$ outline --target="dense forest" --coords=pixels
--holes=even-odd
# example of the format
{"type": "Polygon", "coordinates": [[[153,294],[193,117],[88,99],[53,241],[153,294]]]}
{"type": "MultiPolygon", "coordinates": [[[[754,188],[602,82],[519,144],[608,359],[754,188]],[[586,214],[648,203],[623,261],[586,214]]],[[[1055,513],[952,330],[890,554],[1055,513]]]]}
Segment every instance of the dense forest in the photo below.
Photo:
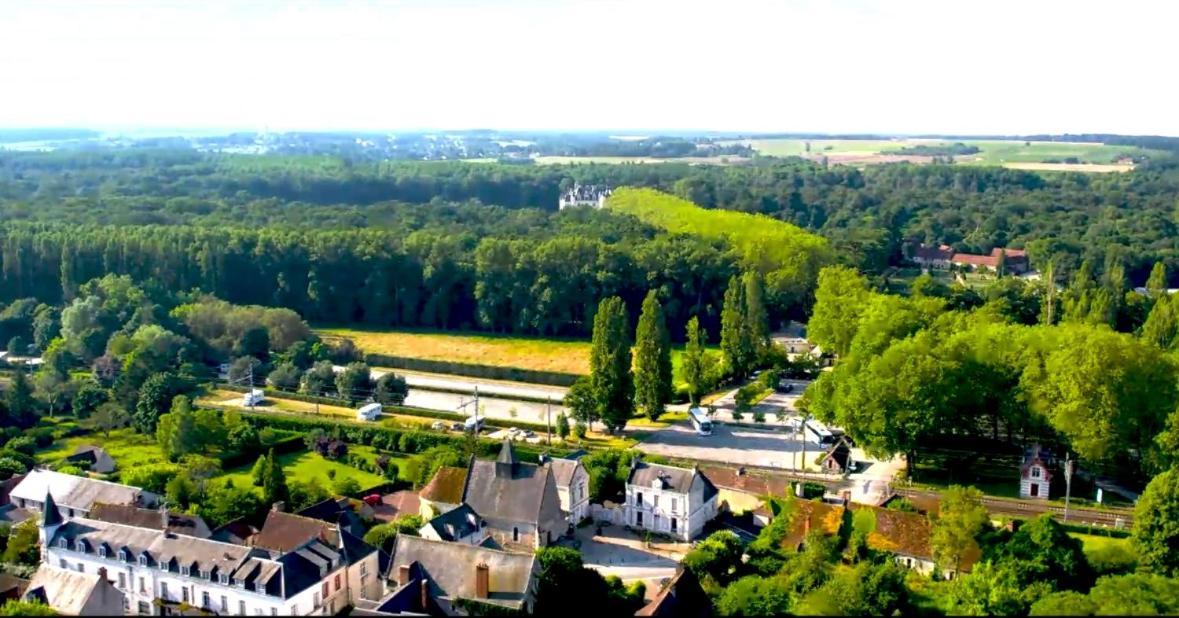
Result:
{"type": "MultiPolygon", "coordinates": [[[[741,249],[723,240],[667,232],[612,212],[554,212],[560,191],[575,182],[654,187],[704,206],[767,215],[827,237],[834,260],[876,276],[901,263],[905,241],[946,242],[963,251],[986,252],[995,247],[1027,247],[1035,268],[1051,262],[1063,282],[1087,259],[1098,274],[1120,267],[1129,283],[1141,284],[1157,260],[1179,273],[1179,177],[1166,161],[1154,161],[1127,175],[1044,174],[990,167],[897,165],[829,168],[801,160],[761,161],[748,166],[630,165],[523,166],[445,162],[354,163],[339,158],[211,155],[188,150],[130,150],[0,154],[0,301],[31,297],[50,303],[68,301],[77,285],[108,272],[128,274],[138,281],[153,279],[167,290],[199,289],[235,303],[289,306],[310,320],[573,335],[587,335],[597,300],[617,294],[634,318],[647,289],[661,290],[671,332],[678,336],[692,314],[716,334],[723,283],[742,266],[741,249]]],[[[804,314],[814,281],[799,294],[770,300],[775,319],[804,314]]]]}

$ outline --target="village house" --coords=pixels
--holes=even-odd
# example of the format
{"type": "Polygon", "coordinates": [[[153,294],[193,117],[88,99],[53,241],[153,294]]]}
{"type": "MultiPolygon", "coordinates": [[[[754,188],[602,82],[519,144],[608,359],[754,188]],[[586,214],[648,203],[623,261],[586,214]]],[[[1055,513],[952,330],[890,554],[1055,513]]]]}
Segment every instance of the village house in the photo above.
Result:
{"type": "Polygon", "coordinates": [[[489,539],[485,524],[470,506],[463,504],[426,522],[419,530],[419,534],[422,538],[450,542],[464,543],[472,545],[482,545],[489,539]]]}
{"type": "Polygon", "coordinates": [[[1038,443],[1025,450],[1020,468],[1021,473],[1019,494],[1021,498],[1029,498],[1043,500],[1049,499],[1055,461],[1051,452],[1043,448],[1038,443]]]}
{"type": "Polygon", "coordinates": [[[562,513],[555,480],[549,466],[520,462],[515,454],[510,440],[504,440],[500,453],[495,461],[471,458],[460,503],[467,505],[477,514],[488,535],[500,546],[531,550],[551,544],[566,531],[568,524],[562,513]]]}
{"type": "Polygon", "coordinates": [[[192,609],[222,614],[253,615],[332,615],[361,599],[378,599],[383,589],[379,551],[331,524],[272,510],[262,530],[251,538],[251,547],[180,534],[157,524],[147,526],[98,520],[79,515],[67,516],[58,508],[51,493],[42,498],[43,510],[38,531],[44,565],[81,574],[100,574],[126,597],[122,609],[131,614],[159,615],[192,609]]]}
{"type": "Polygon", "coordinates": [[[565,516],[570,526],[574,526],[588,516],[589,508],[589,476],[584,466],[577,460],[556,458],[546,461],[547,465],[551,468],[556,484],[562,512],[565,516]]]}
{"type": "Polygon", "coordinates": [[[691,540],[703,530],[705,524],[716,516],[718,490],[697,468],[688,469],[644,462],[637,456],[632,462],[630,471],[626,481],[624,510],[626,524],[634,528],[666,534],[685,540],[691,540]]]}
{"type": "Polygon", "coordinates": [[[941,269],[948,269],[955,254],[954,249],[945,243],[935,247],[922,244],[914,247],[910,251],[910,260],[918,265],[926,268],[941,269]]]}
{"type": "Polygon", "coordinates": [[[51,494],[58,507],[66,517],[85,516],[96,503],[154,508],[161,502],[160,496],[134,487],[41,469],[31,470],[10,493],[10,500],[15,507],[40,512],[46,495],[51,494]]]}
{"type": "Polygon", "coordinates": [[[604,207],[606,200],[612,192],[610,188],[603,186],[574,184],[571,188],[565,191],[559,199],[559,211],[567,208],[587,206],[600,209],[604,207]]]}
{"type": "Polygon", "coordinates": [[[1006,248],[993,248],[989,255],[984,255],[956,252],[948,245],[942,244],[937,247],[921,244],[908,249],[909,259],[914,263],[925,268],[944,270],[954,266],[969,270],[987,269],[993,271],[999,270],[1001,260],[1006,274],[1018,275],[1028,272],[1030,267],[1026,250],[1006,248]]]}
{"type": "Polygon", "coordinates": [[[712,604],[697,578],[691,571],[680,566],[674,576],[666,583],[649,603],[636,612],[635,616],[665,617],[704,618],[712,615],[712,604]]]}
{"type": "Polygon", "coordinates": [[[378,602],[363,601],[357,604],[356,614],[384,616],[445,616],[502,614],[510,612],[529,614],[535,599],[539,563],[532,553],[513,553],[461,543],[453,543],[399,534],[395,543],[387,576],[391,591],[378,602]]]}
{"type": "Polygon", "coordinates": [[[95,503],[87,515],[88,518],[100,521],[153,529],[200,538],[211,538],[211,530],[201,516],[171,512],[166,509],[145,509],[133,506],[95,503]]]}
{"type": "Polygon", "coordinates": [[[852,470],[854,466],[851,454],[851,448],[846,436],[841,435],[837,438],[835,443],[829,448],[823,456],[821,467],[824,472],[832,474],[842,475],[852,470]]]}
{"type": "Polygon", "coordinates": [[[109,474],[114,472],[116,467],[115,461],[103,448],[92,445],[79,445],[72,454],[67,457],[66,461],[90,472],[101,474],[109,474]]]}
{"type": "Polygon", "coordinates": [[[24,601],[38,602],[48,606],[59,614],[78,616],[114,616],[123,615],[125,611],[125,595],[108,581],[106,573],[100,570],[92,573],[84,573],[42,564],[33,575],[23,596],[24,601]]]}
{"type": "Polygon", "coordinates": [[[736,514],[754,511],[763,506],[767,496],[783,498],[791,494],[791,486],[789,481],[783,478],[750,473],[744,467],[730,468],[716,466],[714,467],[701,467],[700,471],[718,490],[718,511],[726,511],[736,514]]]}
{"type": "Polygon", "coordinates": [[[450,510],[457,508],[461,502],[467,478],[467,468],[445,466],[439,468],[433,477],[419,493],[419,514],[425,519],[431,519],[450,510]]]}

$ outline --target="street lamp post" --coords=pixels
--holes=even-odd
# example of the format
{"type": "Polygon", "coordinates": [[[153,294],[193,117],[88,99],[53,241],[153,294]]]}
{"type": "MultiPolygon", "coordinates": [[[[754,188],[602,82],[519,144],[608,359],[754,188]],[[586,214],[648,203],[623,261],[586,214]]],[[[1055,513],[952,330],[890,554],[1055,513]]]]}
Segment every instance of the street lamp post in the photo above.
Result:
{"type": "Polygon", "coordinates": [[[1064,512],[1064,521],[1067,522],[1069,517],[1069,511],[1071,492],[1071,480],[1074,470],[1075,461],[1071,459],[1071,454],[1066,452],[1066,459],[1064,471],[1065,472],[1066,488],[1066,492],[1064,512]]]}

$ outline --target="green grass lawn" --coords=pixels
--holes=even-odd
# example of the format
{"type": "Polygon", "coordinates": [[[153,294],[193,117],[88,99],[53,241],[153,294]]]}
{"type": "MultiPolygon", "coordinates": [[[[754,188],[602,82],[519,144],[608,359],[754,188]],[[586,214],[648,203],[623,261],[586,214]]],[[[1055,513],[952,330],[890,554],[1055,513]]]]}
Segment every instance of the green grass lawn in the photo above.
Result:
{"type": "Polygon", "coordinates": [[[37,453],[38,461],[48,464],[59,462],[74,452],[77,447],[83,445],[97,445],[103,447],[115,461],[119,471],[145,465],[163,463],[165,460],[154,438],[137,433],[129,428],[110,432],[109,437],[104,437],[100,432],[58,440],[50,447],[37,453]]]}
{"type": "MultiPolygon", "coordinates": [[[[328,460],[314,452],[307,451],[279,456],[288,482],[308,483],[316,478],[322,487],[330,489],[333,485],[334,479],[328,477],[328,471],[333,470],[336,479],[351,477],[357,480],[361,488],[369,488],[385,482],[383,477],[357,469],[340,462],[328,460]]],[[[237,487],[252,487],[252,478],[251,473],[253,464],[248,464],[225,472],[215,478],[215,482],[221,482],[225,479],[231,479],[237,487]]],[[[377,453],[370,447],[349,445],[349,453],[364,455],[369,459],[376,459],[377,453]]],[[[391,456],[401,468],[408,458],[391,456]]]]}
{"type": "Polygon", "coordinates": [[[1097,552],[1107,551],[1113,548],[1119,548],[1130,549],[1130,539],[1126,537],[1116,537],[1074,532],[1068,532],[1069,535],[1080,540],[1086,554],[1097,552]]]}

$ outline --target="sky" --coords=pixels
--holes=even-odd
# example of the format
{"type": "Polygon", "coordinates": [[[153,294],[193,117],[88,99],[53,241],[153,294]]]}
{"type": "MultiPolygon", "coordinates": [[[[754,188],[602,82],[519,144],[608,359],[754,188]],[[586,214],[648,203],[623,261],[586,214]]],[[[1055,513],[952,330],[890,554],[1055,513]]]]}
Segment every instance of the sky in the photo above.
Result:
{"type": "Polygon", "coordinates": [[[0,0],[0,127],[177,128],[255,130],[404,130],[408,129],[683,130],[770,132],[1018,134],[1080,132],[1179,135],[1179,84],[1173,28],[1179,21],[1179,2],[1018,0],[773,1],[769,0],[460,0],[352,1],[0,0]]]}

